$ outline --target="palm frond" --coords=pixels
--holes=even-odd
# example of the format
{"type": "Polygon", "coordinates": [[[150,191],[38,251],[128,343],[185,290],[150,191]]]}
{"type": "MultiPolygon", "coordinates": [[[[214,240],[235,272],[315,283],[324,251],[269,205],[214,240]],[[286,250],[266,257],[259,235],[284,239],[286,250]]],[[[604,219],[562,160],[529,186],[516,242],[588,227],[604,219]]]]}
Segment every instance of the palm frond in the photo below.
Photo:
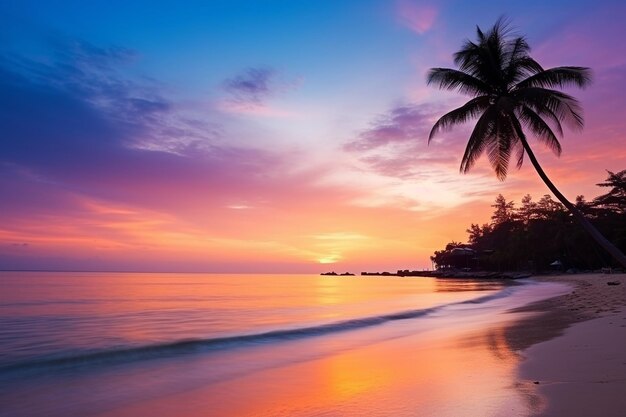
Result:
{"type": "Polygon", "coordinates": [[[584,88],[591,83],[592,78],[591,69],[584,67],[563,66],[544,70],[533,75],[519,82],[516,86],[517,89],[532,87],[553,88],[557,87],[562,88],[569,86],[575,86],[580,88],[584,88]]]}
{"type": "Polygon", "coordinates": [[[510,158],[516,145],[519,141],[518,137],[511,122],[511,116],[501,114],[497,118],[495,131],[492,139],[489,143],[487,150],[488,158],[495,172],[498,179],[502,181],[506,178],[508,171],[508,167],[510,158]]]}
{"type": "Polygon", "coordinates": [[[558,156],[560,156],[562,149],[558,139],[548,124],[535,112],[527,106],[523,106],[518,112],[519,120],[523,123],[532,131],[536,138],[542,142],[552,151],[558,156]]]}
{"type": "Polygon", "coordinates": [[[462,71],[446,68],[431,68],[427,75],[427,85],[435,84],[439,89],[450,90],[456,90],[464,94],[473,95],[473,96],[489,94],[491,90],[488,85],[475,77],[462,71]]]}
{"type": "Polygon", "coordinates": [[[481,43],[482,42],[483,42],[485,38],[485,34],[484,33],[478,25],[476,27],[476,31],[477,37],[481,43]]]}
{"type": "Polygon", "coordinates": [[[507,42],[505,50],[506,59],[509,65],[513,64],[519,59],[527,57],[530,49],[525,37],[520,36],[509,42],[507,42]]]}
{"type": "Polygon", "coordinates": [[[465,71],[493,88],[500,88],[501,86],[502,77],[499,60],[490,48],[489,43],[484,41],[485,45],[481,45],[474,51],[468,51],[463,58],[465,62],[459,67],[463,71],[465,71]]]}
{"type": "Polygon", "coordinates": [[[468,73],[477,78],[481,76],[480,71],[480,66],[481,62],[480,57],[482,40],[478,45],[468,40],[459,51],[454,54],[454,63],[458,66],[459,70],[468,73]]]}
{"type": "Polygon", "coordinates": [[[447,130],[451,128],[455,125],[462,124],[476,117],[484,111],[489,106],[490,102],[488,96],[480,96],[469,101],[464,105],[445,114],[435,123],[430,132],[428,140],[428,144],[441,130],[447,130]]]}
{"type": "Polygon", "coordinates": [[[489,35],[482,50],[484,53],[484,64],[488,64],[487,69],[500,77],[503,75],[502,70],[504,69],[506,56],[505,55],[505,50],[507,46],[507,42],[505,40],[505,36],[508,31],[506,24],[502,16],[489,31],[489,35]]]}
{"type": "Polygon", "coordinates": [[[520,122],[518,118],[514,115],[511,119],[512,124],[512,128],[514,129],[515,134],[518,139],[516,143],[517,159],[516,167],[519,169],[522,167],[523,161],[525,154],[525,149],[523,145],[523,141],[526,141],[526,137],[524,133],[520,122]]]}
{"type": "Polygon", "coordinates": [[[508,42],[505,46],[504,56],[505,66],[504,71],[507,84],[511,84],[519,75],[521,69],[519,65],[521,59],[526,58],[529,50],[529,46],[524,37],[519,37],[511,42],[508,42]]]}
{"type": "Polygon", "coordinates": [[[522,144],[518,141],[515,147],[515,151],[517,154],[516,168],[519,169],[522,167],[524,159],[525,153],[525,151],[522,144]]]}
{"type": "MultiPolygon", "coordinates": [[[[454,62],[461,70],[465,70],[463,66],[468,64],[468,58],[472,58],[475,53],[478,51],[479,45],[469,40],[465,40],[460,50],[453,54],[453,58],[454,62]]],[[[480,38],[479,41],[480,44],[480,38]]]]}
{"type": "Polygon", "coordinates": [[[553,131],[556,130],[556,134],[561,138],[565,135],[560,121],[556,114],[546,107],[535,107],[530,109],[535,112],[550,126],[553,131]]]}
{"type": "Polygon", "coordinates": [[[489,138],[493,135],[495,123],[496,113],[496,109],[492,106],[487,108],[477,122],[469,138],[460,166],[460,172],[467,173],[474,165],[481,155],[488,144],[489,138]]]}
{"type": "Polygon", "coordinates": [[[505,17],[501,17],[487,32],[484,32],[477,26],[477,43],[466,40],[460,50],[454,54],[454,61],[461,71],[465,72],[486,83],[491,86],[496,86],[500,87],[503,79],[502,74],[502,60],[504,44],[504,39],[509,31],[509,25],[508,21],[505,17]]]}
{"type": "Polygon", "coordinates": [[[556,116],[559,121],[564,122],[574,129],[581,129],[584,125],[584,119],[582,115],[582,109],[577,99],[565,93],[555,90],[537,87],[528,87],[530,88],[519,89],[513,92],[512,96],[525,105],[535,110],[546,108],[556,116]]]}
{"type": "Polygon", "coordinates": [[[517,60],[516,65],[521,69],[525,71],[530,74],[535,74],[545,70],[539,63],[529,56],[525,56],[527,57],[522,57],[517,60]]]}
{"type": "Polygon", "coordinates": [[[521,80],[544,70],[541,65],[532,58],[528,56],[522,56],[510,61],[506,71],[507,90],[511,90],[521,80]]]}

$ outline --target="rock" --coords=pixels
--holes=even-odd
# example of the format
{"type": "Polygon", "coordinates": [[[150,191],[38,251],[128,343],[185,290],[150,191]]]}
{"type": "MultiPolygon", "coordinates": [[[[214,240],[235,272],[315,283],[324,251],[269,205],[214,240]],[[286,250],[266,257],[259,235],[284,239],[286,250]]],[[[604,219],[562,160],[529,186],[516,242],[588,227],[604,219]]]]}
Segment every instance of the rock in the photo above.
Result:
{"type": "Polygon", "coordinates": [[[608,284],[606,285],[611,285],[613,286],[622,284],[618,281],[610,281],[606,283],[608,284]]]}

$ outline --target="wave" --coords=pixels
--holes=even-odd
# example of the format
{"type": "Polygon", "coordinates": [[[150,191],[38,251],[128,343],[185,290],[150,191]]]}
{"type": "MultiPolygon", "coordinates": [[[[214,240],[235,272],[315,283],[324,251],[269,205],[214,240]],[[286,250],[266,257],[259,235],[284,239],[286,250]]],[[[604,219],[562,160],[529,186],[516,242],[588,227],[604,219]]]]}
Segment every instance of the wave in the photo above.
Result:
{"type": "Polygon", "coordinates": [[[468,300],[446,304],[424,309],[410,310],[380,315],[304,327],[281,329],[258,333],[200,339],[188,339],[143,346],[110,348],[106,350],[91,352],[79,352],[75,355],[50,358],[42,358],[10,364],[0,365],[0,372],[38,370],[51,368],[120,363],[124,363],[139,360],[152,359],[217,350],[286,341],[318,336],[376,326],[395,321],[420,318],[452,305],[479,304],[506,297],[512,294],[515,287],[511,286],[503,289],[495,293],[468,300]]]}
{"type": "Polygon", "coordinates": [[[506,287],[495,293],[463,301],[451,304],[456,304],[460,305],[467,304],[479,304],[498,299],[506,297],[510,295],[515,291],[517,286],[522,285],[532,285],[536,283],[533,281],[525,281],[520,285],[520,281],[511,283],[506,287]]]}

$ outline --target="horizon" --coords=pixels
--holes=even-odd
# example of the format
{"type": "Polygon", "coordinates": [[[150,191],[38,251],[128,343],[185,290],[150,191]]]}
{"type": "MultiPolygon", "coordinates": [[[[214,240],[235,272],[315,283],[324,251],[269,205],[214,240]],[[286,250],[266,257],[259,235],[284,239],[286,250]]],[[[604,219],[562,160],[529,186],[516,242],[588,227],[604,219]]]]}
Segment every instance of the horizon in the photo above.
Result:
{"type": "Polygon", "coordinates": [[[146,0],[135,3],[66,1],[54,6],[28,1],[0,5],[0,73],[0,130],[0,193],[11,198],[0,199],[0,271],[264,274],[420,270],[432,268],[429,256],[452,240],[465,242],[470,223],[488,223],[498,193],[517,203],[528,193],[536,201],[549,192],[527,159],[519,171],[511,167],[507,181],[500,182],[483,156],[468,175],[458,169],[472,122],[440,135],[428,146],[428,132],[440,115],[466,101],[466,97],[426,86],[425,73],[431,67],[453,67],[453,53],[480,28],[488,28],[502,15],[509,17],[516,33],[526,35],[534,56],[545,68],[563,65],[591,67],[594,83],[585,90],[566,89],[582,102],[586,126],[581,132],[565,130],[560,159],[531,137],[531,143],[544,169],[571,202],[580,194],[590,200],[604,191],[595,185],[605,180],[606,172],[626,169],[625,120],[626,45],[613,42],[625,32],[620,22],[626,18],[626,5],[614,0],[599,6],[587,1],[526,2],[503,1],[496,10],[484,0],[463,8],[460,1],[379,0],[332,2],[243,2],[191,2],[182,7],[167,1],[152,9],[146,0]]]}

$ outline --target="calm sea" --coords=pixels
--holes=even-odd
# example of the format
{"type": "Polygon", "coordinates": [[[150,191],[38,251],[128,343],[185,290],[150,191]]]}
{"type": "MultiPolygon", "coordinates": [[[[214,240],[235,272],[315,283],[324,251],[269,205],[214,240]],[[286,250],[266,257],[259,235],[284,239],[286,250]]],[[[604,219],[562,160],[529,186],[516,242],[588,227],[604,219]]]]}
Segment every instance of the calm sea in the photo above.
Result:
{"type": "MultiPolygon", "coordinates": [[[[388,277],[332,277],[308,275],[237,275],[217,274],[0,272],[0,384],[0,416],[174,415],[205,416],[252,415],[357,415],[359,407],[369,402],[366,389],[350,398],[353,409],[343,409],[345,398],[324,394],[324,401],[301,407],[309,396],[317,397],[318,370],[347,352],[372,354],[371,360],[360,363],[361,369],[376,368],[387,353],[371,351],[372,347],[388,344],[387,352],[392,355],[407,341],[420,335],[418,345],[433,348],[442,337],[441,328],[449,329],[444,338],[481,328],[506,308],[564,291],[562,287],[533,285],[505,286],[499,282],[388,277]]],[[[396,384],[375,379],[369,389],[381,392],[396,384]]],[[[368,415],[383,415],[388,405],[370,405],[368,415]]],[[[393,415],[404,415],[400,409],[393,415]]]]}

